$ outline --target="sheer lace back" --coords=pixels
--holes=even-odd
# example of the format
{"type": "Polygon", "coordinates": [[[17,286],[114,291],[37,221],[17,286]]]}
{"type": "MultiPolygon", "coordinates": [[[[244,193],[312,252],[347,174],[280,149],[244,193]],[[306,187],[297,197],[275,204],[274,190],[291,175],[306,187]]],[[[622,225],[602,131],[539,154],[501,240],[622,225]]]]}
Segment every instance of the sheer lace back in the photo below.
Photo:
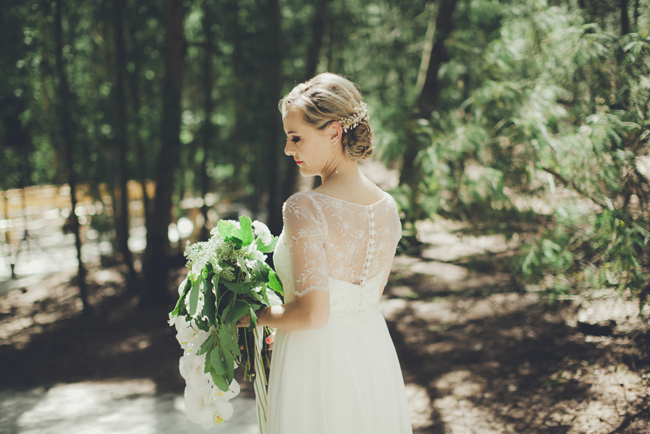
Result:
{"type": "Polygon", "coordinates": [[[296,296],[301,296],[313,290],[329,290],[329,279],[334,278],[351,284],[363,286],[366,282],[379,280],[382,288],[387,281],[397,244],[401,236],[401,227],[395,202],[389,194],[372,205],[360,205],[311,191],[294,195],[285,202],[283,209],[284,229],[279,243],[288,246],[292,279],[292,287],[296,296]]]}

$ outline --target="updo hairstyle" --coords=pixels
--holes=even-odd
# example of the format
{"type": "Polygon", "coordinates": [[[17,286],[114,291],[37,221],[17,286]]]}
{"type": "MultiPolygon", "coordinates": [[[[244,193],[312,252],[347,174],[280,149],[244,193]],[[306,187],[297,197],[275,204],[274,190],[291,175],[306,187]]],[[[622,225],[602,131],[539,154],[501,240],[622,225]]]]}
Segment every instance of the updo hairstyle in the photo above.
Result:
{"type": "MultiPolygon", "coordinates": [[[[338,75],[330,73],[321,73],[310,80],[294,87],[291,92],[280,101],[279,107],[284,117],[290,112],[297,110],[303,113],[304,121],[311,126],[320,130],[326,128],[331,122],[340,120],[355,114],[355,108],[361,105],[362,99],[360,92],[352,82],[338,75]]],[[[373,153],[373,147],[374,135],[371,130],[367,116],[355,127],[342,132],[341,142],[346,158],[356,161],[370,157],[373,153]]]]}

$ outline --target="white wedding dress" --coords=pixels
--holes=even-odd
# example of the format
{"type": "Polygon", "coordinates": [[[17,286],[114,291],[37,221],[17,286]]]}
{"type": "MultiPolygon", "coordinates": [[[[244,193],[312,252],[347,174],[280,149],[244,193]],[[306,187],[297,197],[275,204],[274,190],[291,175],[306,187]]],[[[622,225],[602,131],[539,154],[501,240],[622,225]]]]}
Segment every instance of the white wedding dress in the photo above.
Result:
{"type": "Polygon", "coordinates": [[[330,317],[325,328],[291,332],[278,330],[275,337],[268,388],[267,434],[412,434],[404,383],[397,355],[384,318],[378,310],[378,303],[389,274],[401,230],[396,204],[390,195],[371,205],[359,205],[311,191],[293,195],[283,206],[284,228],[274,252],[274,264],[284,288],[285,304],[311,291],[329,291],[330,317]]]}

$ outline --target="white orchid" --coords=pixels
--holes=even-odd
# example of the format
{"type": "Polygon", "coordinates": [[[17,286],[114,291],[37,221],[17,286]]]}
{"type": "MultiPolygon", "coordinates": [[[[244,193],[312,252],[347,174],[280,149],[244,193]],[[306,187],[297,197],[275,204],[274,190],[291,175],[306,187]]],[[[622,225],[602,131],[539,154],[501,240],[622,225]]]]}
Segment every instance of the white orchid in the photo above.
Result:
{"type": "Polygon", "coordinates": [[[184,355],[179,360],[179,369],[181,376],[185,379],[187,384],[196,385],[201,385],[208,381],[212,382],[210,375],[205,373],[205,361],[206,357],[205,354],[197,356],[186,351],[184,355]]]}
{"type": "Polygon", "coordinates": [[[199,385],[192,385],[188,382],[185,391],[185,405],[188,417],[191,421],[201,424],[204,429],[208,429],[225,421],[232,417],[233,411],[233,406],[228,401],[240,393],[240,387],[236,380],[233,380],[227,392],[220,391],[212,382],[206,381],[199,385]]]}
{"type": "Polygon", "coordinates": [[[198,327],[187,322],[184,317],[179,316],[175,318],[174,324],[177,331],[176,338],[183,349],[192,353],[196,353],[201,344],[212,334],[212,328],[208,331],[200,330],[198,327]]]}

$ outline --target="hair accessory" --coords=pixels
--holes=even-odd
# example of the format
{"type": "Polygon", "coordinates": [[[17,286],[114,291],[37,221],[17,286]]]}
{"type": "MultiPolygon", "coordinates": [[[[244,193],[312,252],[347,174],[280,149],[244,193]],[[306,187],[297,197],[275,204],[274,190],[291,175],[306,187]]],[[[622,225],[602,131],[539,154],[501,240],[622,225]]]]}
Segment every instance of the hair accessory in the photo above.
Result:
{"type": "Polygon", "coordinates": [[[367,105],[365,102],[361,102],[360,105],[354,108],[354,114],[347,117],[342,118],[339,120],[345,132],[354,129],[362,120],[370,118],[367,111],[367,105]]]}

